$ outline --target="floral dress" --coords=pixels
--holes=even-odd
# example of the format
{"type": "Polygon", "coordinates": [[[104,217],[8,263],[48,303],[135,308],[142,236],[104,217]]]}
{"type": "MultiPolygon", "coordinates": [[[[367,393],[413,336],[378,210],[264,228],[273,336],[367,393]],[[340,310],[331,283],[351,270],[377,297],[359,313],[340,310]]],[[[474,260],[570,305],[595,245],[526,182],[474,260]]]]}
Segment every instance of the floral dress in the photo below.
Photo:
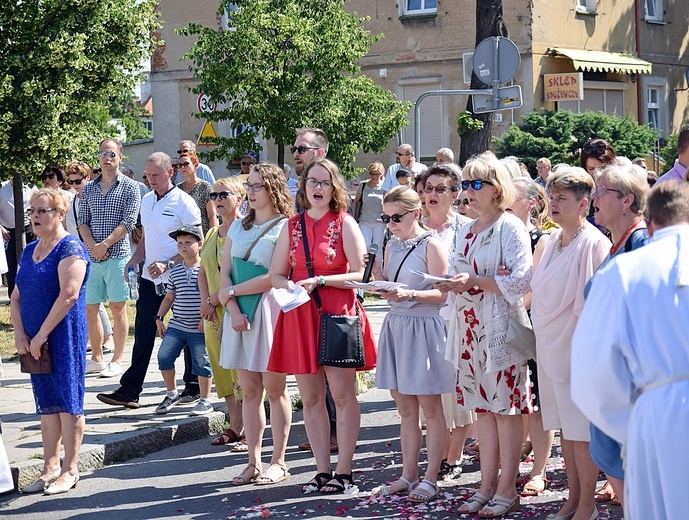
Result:
{"type": "Polygon", "coordinates": [[[453,317],[450,321],[447,358],[457,366],[457,402],[460,409],[508,415],[532,413],[531,387],[527,359],[520,353],[505,344],[508,316],[512,312],[522,312],[526,320],[526,313],[520,299],[528,290],[532,265],[528,233],[521,222],[516,223],[511,220],[512,215],[504,215],[494,225],[480,233],[472,233],[469,224],[462,228],[454,266],[457,273],[468,272],[485,276],[494,276],[503,294],[496,295],[472,288],[456,295],[453,317]],[[506,265],[511,274],[504,276],[496,276],[496,265],[506,265]]]}

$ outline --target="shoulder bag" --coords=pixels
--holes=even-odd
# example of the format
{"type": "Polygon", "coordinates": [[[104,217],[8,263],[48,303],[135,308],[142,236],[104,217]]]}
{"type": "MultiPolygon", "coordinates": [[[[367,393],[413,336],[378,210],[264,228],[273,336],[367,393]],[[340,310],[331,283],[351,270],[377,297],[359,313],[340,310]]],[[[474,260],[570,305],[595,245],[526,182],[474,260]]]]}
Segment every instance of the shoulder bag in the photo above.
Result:
{"type": "MultiPolygon", "coordinates": [[[[363,340],[358,307],[356,307],[356,316],[323,314],[317,287],[313,292],[314,299],[320,314],[320,318],[318,342],[319,347],[318,366],[330,366],[342,368],[359,368],[365,366],[363,340]]],[[[306,266],[310,277],[314,277],[313,269],[308,244],[304,214],[300,215],[302,242],[305,250],[306,266]]]]}

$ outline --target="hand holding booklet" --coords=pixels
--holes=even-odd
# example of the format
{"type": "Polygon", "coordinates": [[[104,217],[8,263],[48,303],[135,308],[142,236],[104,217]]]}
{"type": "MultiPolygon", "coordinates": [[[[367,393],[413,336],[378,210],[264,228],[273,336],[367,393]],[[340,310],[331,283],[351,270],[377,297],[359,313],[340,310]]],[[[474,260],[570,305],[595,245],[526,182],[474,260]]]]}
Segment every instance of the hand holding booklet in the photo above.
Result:
{"type": "Polygon", "coordinates": [[[381,280],[375,280],[367,283],[363,283],[350,281],[345,281],[343,285],[356,289],[361,289],[365,291],[372,292],[381,292],[390,291],[394,289],[402,287],[406,287],[406,284],[381,280]]]}
{"type": "Polygon", "coordinates": [[[300,285],[295,285],[294,290],[290,292],[286,289],[275,289],[273,294],[276,301],[283,311],[283,312],[287,312],[308,302],[310,299],[308,292],[300,285]]]}
{"type": "Polygon", "coordinates": [[[440,276],[436,276],[416,270],[411,269],[409,272],[415,275],[421,276],[424,282],[433,284],[435,283],[448,281],[451,277],[450,275],[440,276]]]}

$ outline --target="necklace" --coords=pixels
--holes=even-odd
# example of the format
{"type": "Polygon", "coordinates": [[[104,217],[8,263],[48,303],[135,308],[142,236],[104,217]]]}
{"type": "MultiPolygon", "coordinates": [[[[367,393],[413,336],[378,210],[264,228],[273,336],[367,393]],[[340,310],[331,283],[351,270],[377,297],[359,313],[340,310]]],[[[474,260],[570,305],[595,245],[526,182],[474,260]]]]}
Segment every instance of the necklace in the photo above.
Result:
{"type": "Polygon", "coordinates": [[[557,253],[561,253],[564,247],[566,247],[569,245],[579,236],[586,226],[587,222],[585,221],[575,232],[571,239],[567,245],[563,247],[562,242],[564,232],[559,234],[558,240],[556,244],[557,253]]]}
{"type": "Polygon", "coordinates": [[[629,227],[621,237],[612,247],[610,251],[610,256],[614,256],[618,252],[622,246],[626,241],[629,235],[634,231],[639,228],[643,221],[639,218],[635,219],[629,227]]]}
{"type": "Polygon", "coordinates": [[[502,212],[503,211],[498,211],[487,223],[480,231],[477,230],[478,224],[478,220],[480,219],[477,219],[471,227],[473,228],[473,234],[477,234],[481,233],[487,229],[501,216],[502,212]]]}

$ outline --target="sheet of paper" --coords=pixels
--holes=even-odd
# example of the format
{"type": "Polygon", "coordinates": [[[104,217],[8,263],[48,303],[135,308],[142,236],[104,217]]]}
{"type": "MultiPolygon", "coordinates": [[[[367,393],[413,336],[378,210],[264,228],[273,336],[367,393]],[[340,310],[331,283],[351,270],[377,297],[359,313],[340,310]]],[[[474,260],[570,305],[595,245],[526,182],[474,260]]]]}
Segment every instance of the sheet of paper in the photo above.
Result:
{"type": "Polygon", "coordinates": [[[406,284],[395,282],[385,281],[382,280],[378,281],[372,281],[368,283],[364,283],[348,281],[344,281],[344,285],[350,287],[357,289],[361,289],[365,291],[372,292],[376,292],[389,291],[395,289],[395,288],[406,287],[406,284]]]}
{"type": "Polygon", "coordinates": [[[452,277],[450,275],[442,276],[436,276],[421,272],[413,269],[408,272],[423,277],[424,282],[434,284],[432,283],[443,282],[448,280],[452,277]]]}
{"type": "Polygon", "coordinates": [[[274,296],[278,304],[285,313],[306,303],[310,300],[310,295],[301,285],[295,285],[295,289],[291,292],[286,289],[274,289],[274,296]]]}

